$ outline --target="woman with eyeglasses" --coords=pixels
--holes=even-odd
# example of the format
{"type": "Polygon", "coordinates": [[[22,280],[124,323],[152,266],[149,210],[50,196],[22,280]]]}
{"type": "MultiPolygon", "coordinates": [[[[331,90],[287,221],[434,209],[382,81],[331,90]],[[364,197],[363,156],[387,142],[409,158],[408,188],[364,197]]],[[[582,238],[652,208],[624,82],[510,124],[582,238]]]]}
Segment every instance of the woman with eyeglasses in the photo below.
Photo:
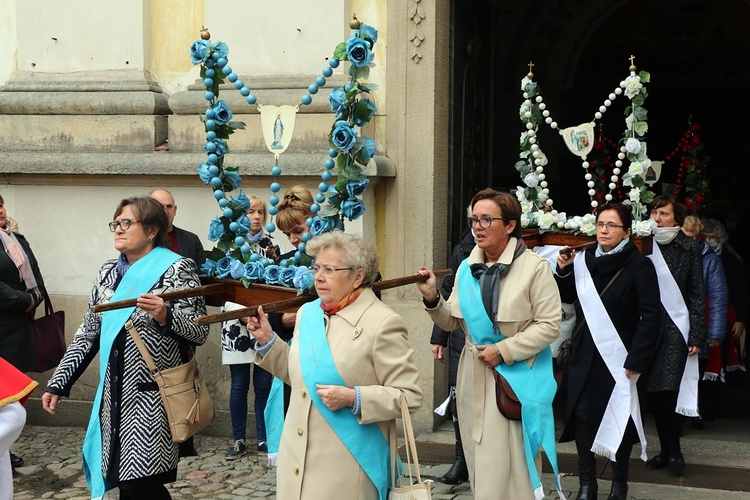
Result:
{"type": "Polygon", "coordinates": [[[172,368],[188,361],[192,351],[190,345],[203,345],[208,335],[208,326],[197,326],[196,317],[207,314],[203,296],[165,302],[157,295],[200,286],[195,263],[170,251],[170,239],[167,234],[168,220],[163,206],[153,198],[143,196],[124,199],[119,203],[109,227],[114,234],[114,246],[120,257],[104,263],[94,284],[88,310],[61,362],[50,379],[42,397],[43,409],[54,415],[64,397],[69,397],[73,384],[99,353],[99,382],[83,448],[84,468],[92,498],[102,498],[105,492],[119,487],[121,499],[171,499],[165,484],[177,480],[178,445],[172,442],[169,423],[156,382],[128,330],[131,325],[137,331],[159,370],[172,368]],[[137,306],[100,313],[90,312],[94,305],[136,298],[137,306]]]}
{"type": "Polygon", "coordinates": [[[292,346],[278,339],[261,307],[257,316],[248,319],[248,330],[258,341],[255,362],[292,386],[291,399],[281,439],[277,477],[277,498],[281,500],[334,498],[375,500],[386,497],[390,479],[388,472],[389,455],[388,434],[389,423],[401,415],[401,397],[405,398],[410,411],[416,411],[422,403],[422,393],[407,329],[402,318],[377,298],[371,287],[377,274],[379,261],[375,247],[360,237],[333,230],[310,240],[307,251],[315,257],[315,286],[319,299],[299,309],[292,346]]]}
{"type": "Polygon", "coordinates": [[[446,300],[438,294],[434,273],[423,267],[418,272],[428,277],[426,282],[418,284],[427,312],[435,323],[446,331],[461,327],[466,333],[466,341],[459,363],[456,389],[460,431],[472,491],[476,499],[530,499],[543,497],[540,450],[542,446],[555,472],[556,488],[560,491],[552,408],[556,387],[552,369],[552,358],[549,346],[559,335],[561,319],[561,303],[549,264],[526,247],[521,235],[521,206],[515,196],[487,188],[473,196],[468,222],[475,235],[476,247],[458,268],[451,296],[446,300]],[[506,379],[522,404],[522,420],[511,420],[501,414],[496,403],[494,371],[506,379]]]}
{"type": "Polygon", "coordinates": [[[566,418],[560,442],[575,440],[578,455],[579,483],[578,500],[595,499],[598,491],[595,454],[604,455],[612,461],[613,473],[612,486],[608,500],[627,499],[628,462],[634,444],[640,440],[645,447],[641,414],[644,384],[640,377],[648,368],[657,346],[661,313],[657,277],[652,262],[641,254],[631,239],[632,216],[629,207],[615,202],[603,205],[597,210],[596,233],[597,244],[579,254],[574,250],[563,249],[557,259],[556,279],[562,300],[575,305],[577,319],[566,376],[567,390],[566,418]]]}

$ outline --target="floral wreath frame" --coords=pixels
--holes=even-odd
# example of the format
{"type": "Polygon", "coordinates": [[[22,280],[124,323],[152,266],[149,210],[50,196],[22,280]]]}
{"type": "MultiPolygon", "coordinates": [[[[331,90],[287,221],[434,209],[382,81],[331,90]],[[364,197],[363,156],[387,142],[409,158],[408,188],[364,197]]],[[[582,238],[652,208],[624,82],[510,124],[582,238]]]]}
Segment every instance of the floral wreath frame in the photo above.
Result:
{"type": "MultiPolygon", "coordinates": [[[[226,102],[219,99],[220,87],[227,79],[251,106],[257,104],[257,98],[229,65],[229,47],[222,41],[211,43],[211,34],[204,28],[200,31],[201,39],[191,44],[190,55],[192,63],[201,67],[200,76],[206,89],[204,97],[210,105],[200,117],[206,133],[205,151],[208,158],[197,168],[201,180],[210,187],[222,213],[211,220],[208,239],[216,242],[201,270],[207,276],[241,281],[245,286],[258,282],[297,288],[300,293],[313,286],[312,259],[305,253],[307,242],[314,237],[334,229],[344,229],[344,219],[355,220],[362,216],[366,208],[361,198],[370,182],[363,171],[376,152],[375,141],[356,131],[370,122],[378,109],[369,97],[374,88],[359,81],[369,77],[379,32],[374,27],[361,23],[354,15],[349,39],[338,44],[326,67],[301,99],[301,105],[308,105],[342,61],[348,61],[350,81],[343,87],[333,87],[328,101],[335,118],[328,136],[329,147],[315,201],[311,208],[312,216],[306,222],[308,228],[292,259],[276,264],[248,240],[251,223],[245,212],[250,209],[250,200],[241,190],[237,196],[228,195],[242,184],[239,167],[225,166],[229,139],[234,132],[245,128],[245,123],[232,121],[233,113],[226,102]],[[330,183],[333,179],[334,166],[337,170],[335,183],[330,183]]],[[[283,173],[277,162],[270,172],[274,179],[271,183],[268,214],[274,217],[278,212],[280,184],[277,179],[283,173]]],[[[272,220],[266,224],[265,231],[270,234],[276,230],[272,220]]]]}

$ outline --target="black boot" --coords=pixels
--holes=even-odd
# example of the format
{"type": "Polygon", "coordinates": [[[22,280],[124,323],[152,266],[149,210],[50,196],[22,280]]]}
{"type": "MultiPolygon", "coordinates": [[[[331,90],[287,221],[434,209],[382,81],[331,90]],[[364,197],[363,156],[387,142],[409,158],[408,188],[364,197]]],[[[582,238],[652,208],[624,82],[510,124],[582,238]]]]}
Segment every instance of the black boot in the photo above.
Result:
{"type": "Polygon", "coordinates": [[[595,461],[592,460],[578,461],[579,475],[579,490],[576,497],[576,500],[596,500],[598,491],[598,485],[596,477],[596,466],[595,461]]]}
{"type": "Polygon", "coordinates": [[[629,458],[632,450],[632,445],[621,445],[616,455],[616,462],[611,462],[613,472],[612,481],[612,487],[609,495],[608,500],[626,500],[628,491],[629,458]]]}
{"type": "Polygon", "coordinates": [[[595,500],[597,497],[598,487],[596,473],[596,463],[594,454],[590,451],[594,440],[594,434],[588,413],[584,412],[575,412],[574,432],[576,445],[578,454],[579,478],[579,490],[575,500],[595,500]]]}
{"type": "Polygon", "coordinates": [[[454,463],[446,474],[438,478],[437,481],[444,484],[455,485],[468,481],[468,471],[462,446],[461,434],[459,428],[458,421],[454,421],[455,432],[456,436],[456,455],[454,463]]]}

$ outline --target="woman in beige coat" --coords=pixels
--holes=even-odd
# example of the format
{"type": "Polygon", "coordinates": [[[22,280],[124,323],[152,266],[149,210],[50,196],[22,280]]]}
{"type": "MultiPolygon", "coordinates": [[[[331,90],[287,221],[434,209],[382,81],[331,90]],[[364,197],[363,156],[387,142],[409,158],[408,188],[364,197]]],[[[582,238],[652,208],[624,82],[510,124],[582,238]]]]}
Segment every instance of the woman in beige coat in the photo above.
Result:
{"type": "Polygon", "coordinates": [[[540,477],[541,462],[539,452],[543,448],[555,471],[557,467],[554,428],[551,404],[556,389],[552,369],[549,345],[558,337],[561,320],[561,303],[549,263],[527,249],[521,237],[521,206],[514,196],[486,188],[475,195],[471,203],[472,214],[468,220],[477,241],[476,247],[458,269],[454,289],[448,300],[444,301],[437,292],[434,274],[423,267],[419,272],[429,277],[426,282],[418,284],[428,312],[435,323],[446,331],[461,327],[467,334],[465,347],[460,358],[457,381],[457,401],[460,427],[472,490],[476,499],[528,499],[544,497],[540,477]],[[495,384],[492,370],[496,370],[508,380],[522,403],[522,421],[509,420],[499,412],[495,399],[495,384]]]}
{"type": "Polygon", "coordinates": [[[411,412],[421,407],[422,395],[412,349],[407,338],[407,330],[401,317],[377,299],[371,288],[378,271],[378,258],[374,246],[358,237],[335,231],[310,240],[306,251],[315,257],[315,286],[320,299],[305,305],[298,312],[292,347],[277,339],[261,307],[257,316],[248,319],[247,329],[258,341],[256,363],[291,385],[292,393],[280,444],[277,477],[277,496],[280,500],[333,498],[382,499],[387,494],[389,452],[387,440],[389,422],[400,416],[400,398],[405,397],[411,412]]]}

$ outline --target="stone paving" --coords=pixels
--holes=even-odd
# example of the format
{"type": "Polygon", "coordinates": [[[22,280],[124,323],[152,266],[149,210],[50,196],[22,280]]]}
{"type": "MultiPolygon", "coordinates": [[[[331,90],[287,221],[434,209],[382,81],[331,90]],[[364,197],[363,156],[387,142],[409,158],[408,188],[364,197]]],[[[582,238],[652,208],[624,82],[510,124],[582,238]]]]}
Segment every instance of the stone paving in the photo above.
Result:
{"type": "MultiPolygon", "coordinates": [[[[80,450],[85,430],[77,427],[54,427],[26,426],[20,438],[11,449],[25,460],[24,466],[17,469],[14,476],[15,500],[50,499],[89,499],[88,492],[83,474],[80,450]]],[[[189,499],[210,498],[214,499],[275,498],[275,469],[266,467],[266,454],[254,451],[255,443],[248,444],[252,451],[238,460],[226,461],[223,457],[231,442],[224,438],[198,435],[194,441],[200,456],[181,459],[179,466],[177,482],[168,485],[173,499],[189,499]]],[[[666,499],[694,500],[719,497],[725,500],[746,500],[748,493],[643,483],[631,483],[628,498],[633,500],[666,499]]],[[[433,482],[432,495],[433,500],[464,500],[473,498],[468,483],[452,487],[433,482]]],[[[421,466],[423,479],[433,480],[446,472],[450,464],[421,466]]],[[[576,476],[567,475],[562,478],[563,493],[569,498],[573,497],[578,485],[576,476]]],[[[599,480],[599,489],[602,496],[606,495],[610,486],[608,481],[599,480]]],[[[552,475],[544,473],[543,480],[546,487],[552,485],[552,475]]],[[[557,494],[547,489],[548,498],[557,499],[557,494]]]]}

